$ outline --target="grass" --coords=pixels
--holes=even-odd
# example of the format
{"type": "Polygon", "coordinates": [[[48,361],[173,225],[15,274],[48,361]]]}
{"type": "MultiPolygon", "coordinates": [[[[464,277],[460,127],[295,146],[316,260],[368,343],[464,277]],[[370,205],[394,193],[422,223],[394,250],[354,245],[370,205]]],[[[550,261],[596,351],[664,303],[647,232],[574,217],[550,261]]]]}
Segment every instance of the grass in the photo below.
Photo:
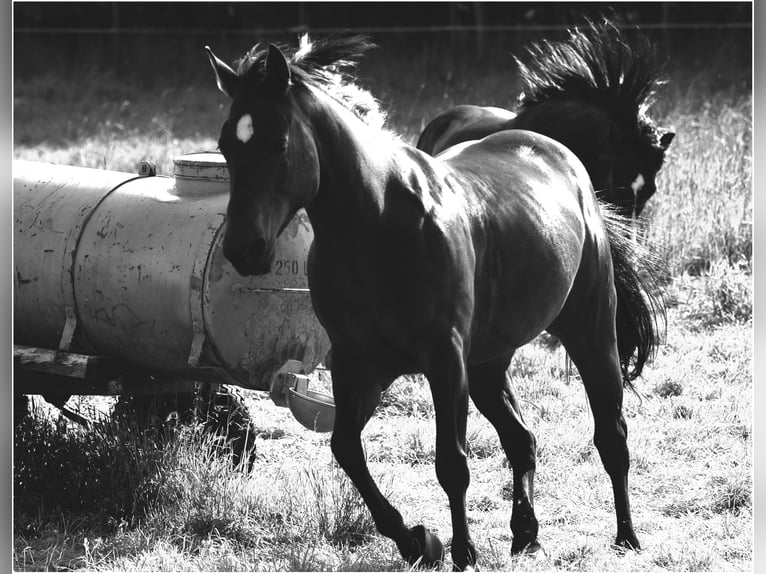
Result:
{"type": "MultiPolygon", "coordinates": [[[[536,506],[544,552],[537,558],[510,556],[510,473],[493,429],[471,406],[468,425],[468,450],[472,479],[467,499],[469,522],[484,570],[648,571],[652,570],[745,571],[753,568],[752,245],[752,110],[749,84],[731,80],[731,63],[712,61],[713,72],[678,64],[651,113],[663,125],[672,125],[677,134],[648,210],[646,239],[660,245],[668,268],[667,299],[670,305],[666,341],[625,405],[631,451],[631,498],[642,553],[619,553],[610,548],[615,529],[611,489],[592,440],[592,416],[578,376],[561,351],[540,340],[519,351],[510,369],[526,420],[538,438],[536,506]]],[[[391,541],[379,536],[354,488],[332,460],[328,436],[308,432],[265,396],[253,393],[246,400],[257,439],[254,469],[235,464],[212,437],[190,426],[164,437],[113,432],[88,432],[50,422],[50,413],[40,411],[15,433],[13,566],[18,570],[216,571],[307,570],[408,570],[391,541]]],[[[14,157],[133,172],[140,160],[155,160],[160,173],[171,174],[173,156],[214,146],[227,103],[209,82],[165,86],[136,84],[96,71],[77,79],[44,74],[15,82],[14,157]]],[[[427,384],[415,376],[399,378],[384,396],[362,439],[371,473],[409,524],[424,523],[447,544],[451,537],[448,502],[435,477],[433,408],[427,384]]],[[[508,57],[478,68],[466,57],[444,65],[436,47],[398,57],[389,49],[362,68],[366,83],[389,107],[391,125],[411,142],[437,110],[467,102],[510,106],[515,94],[508,57]],[[385,65],[385,61],[407,62],[407,68],[385,65]]]]}
{"type": "MultiPolygon", "coordinates": [[[[614,532],[611,489],[592,442],[592,418],[576,372],[567,377],[563,352],[535,344],[519,352],[527,371],[513,378],[527,421],[539,440],[536,504],[545,555],[535,560],[510,556],[510,474],[493,429],[471,406],[468,425],[469,463],[473,477],[467,501],[470,525],[480,553],[480,568],[495,570],[706,570],[745,571],[752,566],[752,417],[750,367],[752,352],[750,324],[730,323],[689,331],[689,308],[680,304],[670,310],[668,340],[635,394],[626,394],[626,411],[632,455],[631,492],[637,531],[644,548],[642,553],[618,553],[609,548],[614,532]]],[[[247,402],[256,429],[282,428],[276,439],[264,431],[257,436],[255,468],[250,473],[215,452],[210,438],[187,429],[143,456],[160,462],[143,481],[153,489],[141,511],[98,528],[86,514],[47,508],[15,517],[14,565],[17,569],[160,570],[407,570],[392,542],[377,535],[364,505],[331,456],[328,436],[309,433],[264,397],[256,394],[247,402]]],[[[388,392],[389,398],[364,431],[364,445],[372,474],[409,523],[427,523],[446,543],[451,538],[448,505],[433,470],[434,427],[431,413],[402,411],[399,401],[422,401],[430,393],[422,379],[400,378],[388,392]]],[[[61,453],[42,443],[34,456],[64,463],[61,453]]],[[[114,438],[73,434],[84,448],[102,440],[113,449],[114,438]]],[[[680,280],[677,289],[689,289],[680,280]]]]}
{"type": "Polygon", "coordinates": [[[136,172],[140,161],[154,161],[160,174],[173,175],[173,157],[194,151],[216,149],[218,133],[224,113],[224,101],[214,89],[202,90],[194,87],[168,88],[146,93],[132,86],[119,83],[113,78],[92,77],[70,81],[49,74],[16,84],[14,107],[14,155],[19,158],[118,171],[136,172]],[[80,85],[90,86],[84,94],[77,90],[80,85]]]}
{"type": "Polygon", "coordinates": [[[678,108],[669,112],[666,122],[676,127],[677,137],[671,146],[666,165],[658,175],[658,192],[648,205],[649,238],[653,243],[663,245],[671,275],[687,272],[699,274],[703,271],[710,271],[713,264],[721,260],[731,265],[749,264],[752,254],[753,201],[750,191],[752,184],[752,99],[745,96],[732,99],[714,96],[699,109],[688,111],[678,108]]]}

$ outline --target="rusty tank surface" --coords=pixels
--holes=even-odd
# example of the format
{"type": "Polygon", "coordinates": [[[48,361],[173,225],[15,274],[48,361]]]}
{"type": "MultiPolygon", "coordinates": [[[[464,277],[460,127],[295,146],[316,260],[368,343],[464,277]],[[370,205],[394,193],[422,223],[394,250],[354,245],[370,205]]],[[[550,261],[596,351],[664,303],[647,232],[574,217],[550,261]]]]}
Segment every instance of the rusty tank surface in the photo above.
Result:
{"type": "Polygon", "coordinates": [[[228,194],[228,169],[219,153],[196,153],[175,159],[175,177],[148,176],[19,160],[13,162],[14,191],[14,345],[111,357],[151,372],[174,373],[190,379],[207,379],[220,375],[222,380],[250,389],[268,390],[273,376],[287,360],[299,361],[307,373],[324,359],[330,344],[312,309],[308,287],[306,259],[313,236],[305,211],[299,212],[279,238],[271,274],[244,279],[225,260],[221,247],[228,194]]]}

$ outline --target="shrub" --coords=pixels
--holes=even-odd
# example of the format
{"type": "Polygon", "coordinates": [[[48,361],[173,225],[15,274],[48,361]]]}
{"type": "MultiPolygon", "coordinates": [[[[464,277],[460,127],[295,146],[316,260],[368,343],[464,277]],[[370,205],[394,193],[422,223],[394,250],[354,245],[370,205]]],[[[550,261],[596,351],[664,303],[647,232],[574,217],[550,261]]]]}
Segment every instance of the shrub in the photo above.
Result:
{"type": "Polygon", "coordinates": [[[679,419],[691,419],[694,413],[693,408],[687,405],[680,404],[676,406],[673,410],[672,414],[674,418],[679,419]]]}
{"type": "Polygon", "coordinates": [[[750,475],[746,472],[741,473],[715,477],[711,481],[710,488],[713,497],[710,506],[712,512],[721,513],[729,512],[737,515],[752,508],[752,480],[750,475]]]}
{"type": "Polygon", "coordinates": [[[683,387],[679,382],[671,380],[667,380],[659,384],[654,388],[654,392],[660,396],[664,398],[679,396],[683,393],[683,387]]]}
{"type": "Polygon", "coordinates": [[[149,486],[162,460],[162,442],[154,431],[136,432],[132,429],[119,429],[115,425],[105,424],[92,430],[55,424],[38,407],[18,423],[14,435],[13,492],[15,505],[14,513],[18,515],[60,512],[70,512],[91,515],[105,526],[116,525],[124,521],[132,522],[138,509],[144,504],[143,497],[151,496],[152,490],[149,486]]]}

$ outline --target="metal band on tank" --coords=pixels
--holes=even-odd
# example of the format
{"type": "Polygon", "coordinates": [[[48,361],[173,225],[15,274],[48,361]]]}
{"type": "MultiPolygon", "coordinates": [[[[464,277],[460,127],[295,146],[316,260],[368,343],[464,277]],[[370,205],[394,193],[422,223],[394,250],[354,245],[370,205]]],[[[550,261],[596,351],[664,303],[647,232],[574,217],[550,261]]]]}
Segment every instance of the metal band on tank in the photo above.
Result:
{"type": "MultiPolygon", "coordinates": [[[[204,285],[207,275],[207,270],[218,234],[223,227],[223,222],[216,226],[208,225],[206,234],[201,240],[201,248],[196,257],[193,267],[193,274],[190,278],[190,312],[194,332],[194,336],[190,351],[188,362],[191,367],[198,367],[203,350],[207,332],[204,314],[204,285]],[[199,257],[200,251],[205,253],[205,257],[199,257]]],[[[219,364],[224,364],[216,353],[213,345],[208,345],[219,364]]]]}
{"type": "Polygon", "coordinates": [[[144,179],[146,176],[134,176],[122,182],[107,192],[97,201],[93,207],[83,219],[78,231],[76,241],[73,249],[71,253],[71,265],[67,270],[66,274],[69,284],[66,292],[69,304],[65,305],[65,309],[67,317],[66,323],[59,346],[59,350],[68,352],[77,330],[88,344],[92,346],[86,332],[83,324],[79,320],[79,315],[76,302],[74,282],[75,267],[82,237],[89,222],[93,216],[105,200],[115,191],[130,182],[140,179],[144,179]]]}

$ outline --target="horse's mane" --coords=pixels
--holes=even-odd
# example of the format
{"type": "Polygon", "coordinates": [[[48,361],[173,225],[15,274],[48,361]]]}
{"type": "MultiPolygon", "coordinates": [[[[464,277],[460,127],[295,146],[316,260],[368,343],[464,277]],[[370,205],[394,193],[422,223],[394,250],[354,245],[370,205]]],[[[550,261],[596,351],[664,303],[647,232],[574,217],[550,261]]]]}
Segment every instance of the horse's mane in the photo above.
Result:
{"type": "Polygon", "coordinates": [[[527,49],[528,65],[516,57],[523,83],[522,92],[519,98],[519,110],[523,109],[557,97],[578,98],[584,101],[607,107],[611,113],[626,120],[642,122],[654,91],[660,80],[661,72],[658,55],[654,47],[644,35],[636,35],[630,43],[615,25],[605,19],[600,24],[588,20],[584,27],[571,29],[565,41],[544,41],[530,45],[527,49]]]}
{"type": "MultiPolygon", "coordinates": [[[[376,127],[381,127],[385,121],[385,115],[376,99],[368,91],[357,84],[353,73],[360,58],[375,45],[366,36],[345,34],[319,39],[311,39],[305,34],[300,37],[298,49],[279,44],[280,49],[288,59],[294,85],[311,85],[321,89],[354,113],[365,122],[376,127]]],[[[268,48],[257,43],[238,63],[237,71],[241,78],[257,80],[264,77],[268,48]]]]}

